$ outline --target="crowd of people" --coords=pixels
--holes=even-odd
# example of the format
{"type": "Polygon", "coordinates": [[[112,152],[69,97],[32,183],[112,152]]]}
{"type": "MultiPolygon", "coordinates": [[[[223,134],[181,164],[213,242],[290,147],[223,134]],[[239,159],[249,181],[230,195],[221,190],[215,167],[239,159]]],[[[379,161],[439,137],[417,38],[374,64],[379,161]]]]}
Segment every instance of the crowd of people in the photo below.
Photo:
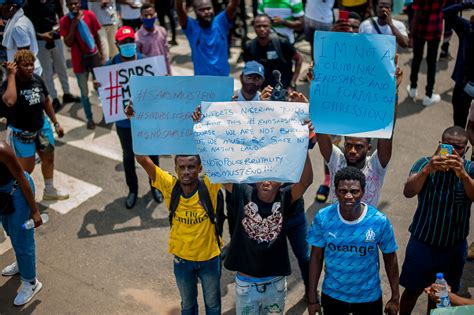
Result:
{"type": "MultiPolygon", "coordinates": [[[[287,292],[286,279],[291,273],[287,239],[297,259],[304,285],[309,314],[393,314],[411,314],[420,295],[425,291],[430,297],[428,309],[434,308],[436,287],[429,287],[441,271],[451,287],[453,303],[468,305],[470,301],[457,296],[468,249],[467,241],[471,203],[474,199],[474,166],[465,156],[469,143],[474,144],[474,110],[469,111],[474,92],[474,14],[467,20],[458,13],[474,7],[470,1],[422,0],[407,1],[408,24],[392,18],[393,0],[306,0],[252,0],[254,39],[248,40],[246,6],[244,1],[178,0],[132,1],[128,0],[5,0],[1,2],[3,77],[0,113],[7,121],[7,140],[0,142],[0,213],[3,225],[12,243],[17,260],[2,270],[4,276],[21,275],[22,285],[13,303],[18,306],[28,303],[43,287],[36,275],[34,230],[20,227],[30,217],[37,227],[43,223],[34,198],[34,184],[30,176],[39,158],[45,185],[43,200],[64,200],[70,196],[54,186],[54,131],[60,138],[65,134],[55,114],[66,103],[81,102],[89,130],[96,128],[88,88],[91,80],[96,88],[100,85],[93,76],[93,68],[164,55],[168,75],[173,75],[173,63],[169,55],[169,45],[177,45],[177,24],[189,42],[195,75],[230,76],[230,37],[236,34],[236,24],[241,26],[243,68],[240,77],[241,86],[232,98],[239,101],[273,100],[273,88],[280,80],[273,74],[276,69],[281,75],[281,87],[289,92],[286,101],[309,102],[305,95],[297,91],[299,82],[313,80],[312,63],[306,76],[301,77],[303,58],[294,43],[304,38],[309,41],[313,52],[315,31],[326,31],[393,35],[399,49],[413,48],[408,96],[416,99],[418,76],[425,46],[427,42],[427,83],[422,104],[429,107],[441,100],[434,87],[439,46],[443,38],[442,57],[446,57],[449,32],[454,31],[460,39],[453,76],[453,126],[443,131],[439,142],[452,148],[447,154],[435,153],[419,159],[412,167],[403,190],[405,198],[418,197],[418,203],[409,230],[411,234],[400,273],[397,258],[398,245],[389,218],[377,209],[385,176],[391,160],[393,139],[372,139],[314,134],[312,123],[308,120],[309,148],[300,181],[292,184],[265,181],[249,184],[213,184],[207,176],[199,177],[203,169],[199,155],[175,155],[176,177],[160,168],[158,156],[134,155],[130,119],[134,113],[132,104],[123,109],[129,118],[115,123],[122,150],[128,196],[124,199],[126,208],[132,209],[137,202],[138,184],[135,161],[148,173],[152,197],[170,210],[169,252],[174,256],[173,265],[176,282],[180,294],[182,314],[198,314],[197,284],[201,283],[206,314],[221,314],[221,267],[235,272],[236,314],[259,314],[284,313],[287,292]],[[310,227],[306,220],[303,195],[314,180],[310,152],[317,145],[325,163],[325,179],[317,191],[316,200],[331,204],[317,212],[310,227]],[[81,96],[71,94],[63,44],[70,48],[72,66],[81,96]],[[379,269],[380,249],[391,290],[390,299],[383,305],[379,269]],[[225,247],[222,241],[224,207],[231,241],[225,247]],[[63,91],[61,99],[54,84],[56,73],[63,91]],[[317,291],[324,265],[325,271],[321,292],[317,291]],[[405,289],[400,295],[399,284],[405,289]]],[[[394,125],[403,73],[397,69],[394,125]]],[[[203,117],[198,106],[192,117],[197,123],[203,117]]]]}

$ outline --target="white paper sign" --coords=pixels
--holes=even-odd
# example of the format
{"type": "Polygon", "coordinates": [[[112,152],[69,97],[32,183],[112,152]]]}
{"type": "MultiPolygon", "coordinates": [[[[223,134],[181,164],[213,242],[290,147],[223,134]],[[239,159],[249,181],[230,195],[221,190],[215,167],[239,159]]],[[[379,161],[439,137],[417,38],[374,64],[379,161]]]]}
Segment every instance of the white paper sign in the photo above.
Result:
{"type": "Polygon", "coordinates": [[[308,127],[302,123],[308,116],[308,104],[303,103],[263,101],[264,102],[219,102],[211,103],[203,102],[201,106],[203,117],[202,121],[194,126],[194,136],[203,167],[212,183],[252,183],[267,180],[290,183],[291,182],[299,182],[307,154],[308,142],[308,127]]]}
{"type": "Polygon", "coordinates": [[[105,122],[110,123],[127,118],[124,113],[124,108],[131,98],[129,84],[129,80],[132,75],[145,76],[161,76],[167,74],[167,70],[164,56],[157,56],[148,58],[100,67],[94,68],[95,79],[99,82],[100,86],[98,91],[100,96],[105,122]]]}

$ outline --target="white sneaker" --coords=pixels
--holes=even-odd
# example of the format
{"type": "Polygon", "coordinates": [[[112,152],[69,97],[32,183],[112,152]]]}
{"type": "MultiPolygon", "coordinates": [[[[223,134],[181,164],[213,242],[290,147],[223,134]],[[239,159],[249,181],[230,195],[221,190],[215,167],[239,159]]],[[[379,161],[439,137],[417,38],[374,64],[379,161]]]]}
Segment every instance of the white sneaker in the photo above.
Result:
{"type": "Polygon", "coordinates": [[[432,96],[430,97],[426,96],[426,94],[424,98],[423,99],[423,106],[425,106],[427,107],[439,102],[441,99],[440,95],[438,94],[432,94],[432,96]]]}
{"type": "Polygon", "coordinates": [[[414,99],[417,97],[417,89],[415,88],[411,88],[411,85],[409,85],[407,86],[407,90],[409,97],[410,97],[414,99]]]}
{"type": "Polygon", "coordinates": [[[5,276],[13,276],[19,273],[18,267],[16,261],[6,267],[2,270],[2,275],[5,276]]]}
{"type": "Polygon", "coordinates": [[[22,281],[22,285],[14,301],[14,305],[17,306],[21,306],[29,302],[42,288],[42,283],[40,282],[36,279],[35,284],[31,284],[28,282],[22,281]]]}
{"type": "Polygon", "coordinates": [[[66,193],[61,191],[56,188],[51,189],[53,190],[48,191],[44,190],[43,199],[44,200],[65,200],[69,198],[69,194],[66,193]]]}

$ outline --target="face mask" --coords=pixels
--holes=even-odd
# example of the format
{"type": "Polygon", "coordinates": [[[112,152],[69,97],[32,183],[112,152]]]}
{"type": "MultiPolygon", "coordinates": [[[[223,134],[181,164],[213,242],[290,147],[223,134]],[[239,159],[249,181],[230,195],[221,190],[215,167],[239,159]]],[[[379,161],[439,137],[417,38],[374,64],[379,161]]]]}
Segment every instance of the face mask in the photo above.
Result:
{"type": "Polygon", "coordinates": [[[156,22],[156,17],[152,17],[154,18],[142,18],[142,20],[143,24],[146,29],[152,29],[154,26],[155,20],[156,22]]]}
{"type": "Polygon", "coordinates": [[[129,58],[133,57],[136,53],[136,47],[137,49],[136,43],[127,43],[129,44],[125,44],[119,45],[120,53],[123,57],[128,58],[129,58]]]}

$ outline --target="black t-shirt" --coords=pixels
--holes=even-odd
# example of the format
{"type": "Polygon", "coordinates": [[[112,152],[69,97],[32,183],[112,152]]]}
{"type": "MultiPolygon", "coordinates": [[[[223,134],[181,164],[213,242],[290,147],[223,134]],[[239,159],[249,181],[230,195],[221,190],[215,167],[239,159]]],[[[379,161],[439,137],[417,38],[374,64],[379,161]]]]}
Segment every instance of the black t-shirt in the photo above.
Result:
{"type": "MultiPolygon", "coordinates": [[[[17,96],[17,103],[12,107],[6,108],[6,115],[9,125],[19,129],[32,132],[36,132],[42,128],[44,121],[44,109],[45,99],[49,94],[45,85],[40,76],[33,74],[33,78],[27,82],[23,82],[16,78],[17,96]]],[[[0,89],[0,95],[3,95],[7,87],[7,80],[5,80],[0,89]]]]}
{"type": "Polygon", "coordinates": [[[52,31],[53,27],[58,24],[57,15],[61,9],[60,4],[58,0],[45,0],[43,4],[41,0],[35,0],[33,1],[28,1],[27,5],[24,8],[25,15],[30,19],[37,33],[44,33],[52,31]]]}
{"type": "Polygon", "coordinates": [[[290,274],[291,272],[286,236],[284,229],[284,219],[285,209],[288,209],[291,202],[291,187],[287,187],[281,190],[273,203],[265,203],[258,198],[256,188],[250,185],[244,184],[234,184],[232,190],[232,198],[231,198],[233,213],[236,220],[235,227],[224,264],[227,269],[240,272],[255,277],[285,276],[290,274]]]}
{"type": "Polygon", "coordinates": [[[278,55],[278,53],[271,40],[266,46],[261,46],[256,39],[250,41],[245,45],[243,57],[245,62],[254,60],[262,64],[265,70],[265,81],[263,85],[265,87],[268,85],[274,86],[276,82],[272,74],[273,70],[279,70],[281,73],[281,80],[284,88],[287,88],[291,82],[293,74],[293,65],[292,61],[296,51],[293,45],[287,40],[280,37],[275,37],[279,40],[283,59],[287,62],[282,62],[282,59],[278,55]],[[253,55],[251,47],[253,41],[256,41],[256,51],[253,55]]]}

